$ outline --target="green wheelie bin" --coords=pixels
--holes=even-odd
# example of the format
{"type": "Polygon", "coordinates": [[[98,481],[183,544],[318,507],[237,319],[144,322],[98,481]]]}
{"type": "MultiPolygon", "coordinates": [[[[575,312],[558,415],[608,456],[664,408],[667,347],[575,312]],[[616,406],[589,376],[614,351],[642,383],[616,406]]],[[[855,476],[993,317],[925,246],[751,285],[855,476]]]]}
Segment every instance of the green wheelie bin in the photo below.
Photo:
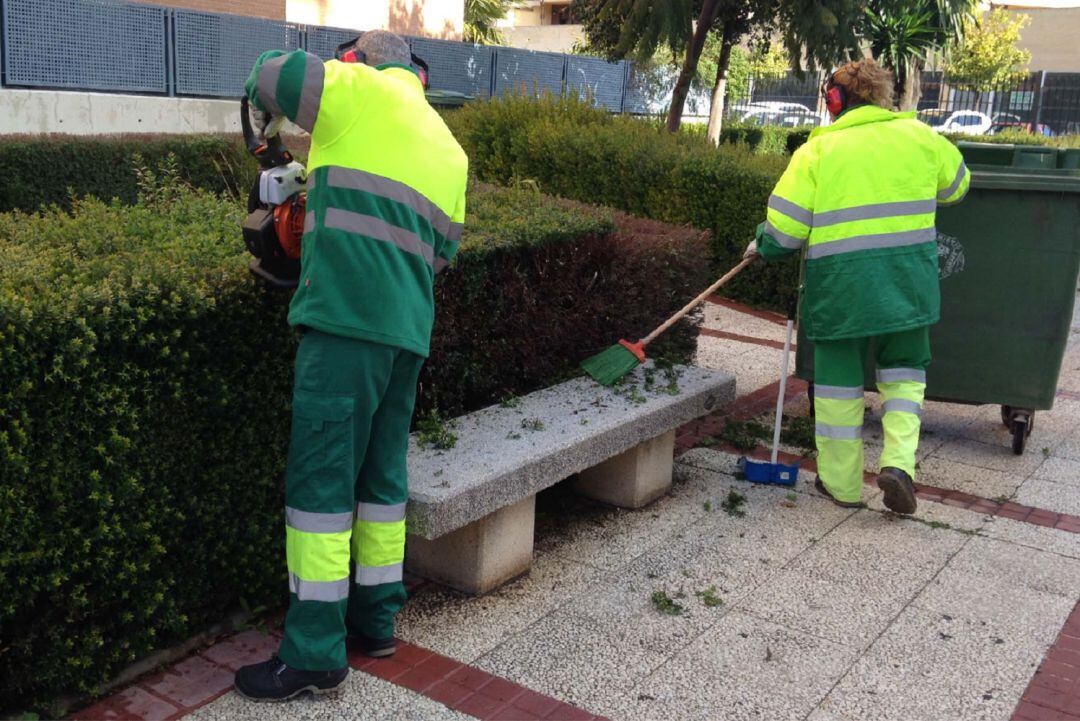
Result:
{"type": "MultiPolygon", "coordinates": [[[[927,373],[927,397],[933,400],[970,404],[1000,404],[1002,421],[1012,434],[1012,450],[1020,455],[1033,428],[1035,410],[1051,410],[1072,320],[1080,261],[1080,175],[1076,153],[1049,147],[960,142],[959,146],[972,175],[970,192],[960,204],[938,209],[937,221],[941,298],[941,321],[930,330],[933,361],[927,373]]],[[[796,373],[802,380],[813,380],[813,344],[800,334],[797,350],[796,373]]],[[[873,357],[870,353],[866,373],[868,390],[873,388],[873,357]]]]}

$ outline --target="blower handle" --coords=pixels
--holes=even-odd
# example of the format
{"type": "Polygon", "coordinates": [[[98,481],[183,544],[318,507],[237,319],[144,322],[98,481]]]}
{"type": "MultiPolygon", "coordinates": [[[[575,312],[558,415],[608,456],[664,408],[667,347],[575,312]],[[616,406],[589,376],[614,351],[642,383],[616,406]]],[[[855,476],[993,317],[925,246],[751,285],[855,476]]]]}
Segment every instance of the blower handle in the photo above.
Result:
{"type": "Polygon", "coordinates": [[[755,260],[756,256],[741,260],[742,261],[661,325],[640,341],[641,346],[646,346],[694,309],[699,304],[743,270],[755,260]]]}
{"type": "Polygon", "coordinates": [[[246,148],[257,160],[263,169],[268,169],[286,165],[293,161],[291,154],[284,146],[278,131],[283,123],[283,119],[275,118],[271,119],[267,127],[268,132],[264,139],[259,138],[252,127],[250,113],[250,101],[246,95],[241,100],[241,127],[246,148]]]}

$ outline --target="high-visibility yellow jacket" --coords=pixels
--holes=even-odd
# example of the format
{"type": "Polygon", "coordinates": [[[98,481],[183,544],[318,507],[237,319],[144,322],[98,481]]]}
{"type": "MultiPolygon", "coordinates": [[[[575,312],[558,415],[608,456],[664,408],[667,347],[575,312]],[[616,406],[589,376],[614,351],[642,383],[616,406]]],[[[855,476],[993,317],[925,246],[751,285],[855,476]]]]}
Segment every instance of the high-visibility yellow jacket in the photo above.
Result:
{"type": "Polygon", "coordinates": [[[923,327],[939,321],[940,305],[935,217],[937,206],[959,202],[968,190],[970,175],[956,146],[915,118],[915,112],[899,113],[873,106],[858,106],[842,114],[833,125],[813,130],[807,143],[796,151],[768,202],[767,221],[758,228],[758,249],[765,260],[804,251],[805,265],[799,321],[810,340],[833,340],[871,336],[923,327]]]}
{"type": "Polygon", "coordinates": [[[453,259],[459,245],[465,214],[467,157],[437,112],[428,105],[420,78],[412,68],[394,63],[375,68],[360,63],[323,62],[315,56],[299,50],[266,52],[258,59],[245,87],[256,108],[287,117],[311,134],[307,207],[302,248],[300,284],[290,307],[289,322],[330,333],[399,347],[427,357],[434,315],[433,276],[453,259]]]}

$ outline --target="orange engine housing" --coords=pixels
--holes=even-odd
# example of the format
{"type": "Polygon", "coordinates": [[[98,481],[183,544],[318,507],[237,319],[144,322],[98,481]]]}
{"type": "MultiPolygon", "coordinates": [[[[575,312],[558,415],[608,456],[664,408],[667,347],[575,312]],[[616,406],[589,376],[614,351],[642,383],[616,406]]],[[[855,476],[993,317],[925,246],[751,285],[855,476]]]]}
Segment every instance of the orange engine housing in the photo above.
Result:
{"type": "Polygon", "coordinates": [[[306,194],[300,193],[290,202],[286,202],[274,207],[273,214],[275,231],[280,244],[288,258],[299,259],[301,254],[301,242],[304,231],[306,204],[306,194]]]}

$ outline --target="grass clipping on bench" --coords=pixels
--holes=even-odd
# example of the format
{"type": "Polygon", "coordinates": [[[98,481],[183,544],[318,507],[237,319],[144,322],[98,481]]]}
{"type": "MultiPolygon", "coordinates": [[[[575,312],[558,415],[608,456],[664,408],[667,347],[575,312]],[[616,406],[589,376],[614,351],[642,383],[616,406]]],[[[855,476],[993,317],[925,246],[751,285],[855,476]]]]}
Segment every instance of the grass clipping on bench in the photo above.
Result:
{"type": "Polygon", "coordinates": [[[633,349],[641,344],[631,344],[625,341],[620,342],[585,360],[581,364],[581,368],[600,384],[610,387],[616,382],[643,362],[644,351],[637,347],[640,357],[633,349]]]}

